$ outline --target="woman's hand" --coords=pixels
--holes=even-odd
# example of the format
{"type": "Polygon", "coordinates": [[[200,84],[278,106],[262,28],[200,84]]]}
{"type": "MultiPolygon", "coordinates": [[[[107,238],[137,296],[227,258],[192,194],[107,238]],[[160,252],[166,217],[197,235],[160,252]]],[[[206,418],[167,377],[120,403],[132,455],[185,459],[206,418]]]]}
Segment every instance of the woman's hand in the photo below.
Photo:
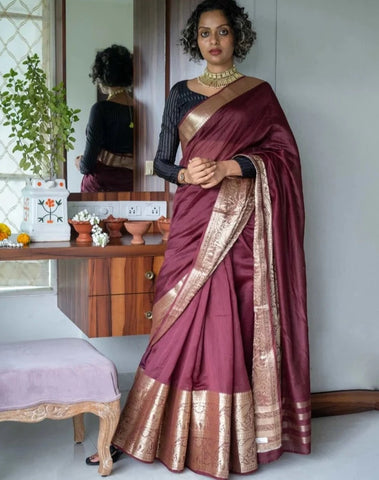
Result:
{"type": "Polygon", "coordinates": [[[75,160],[75,165],[78,170],[80,170],[80,163],[82,156],[83,155],[80,155],[76,157],[75,160]]]}
{"type": "Polygon", "coordinates": [[[242,174],[241,169],[238,163],[234,160],[227,160],[225,161],[220,161],[215,163],[216,167],[214,171],[212,176],[206,181],[201,184],[201,188],[208,189],[214,187],[220,183],[225,177],[230,176],[241,176],[242,174]]]}
{"type": "Polygon", "coordinates": [[[211,180],[213,176],[216,169],[216,162],[211,160],[199,157],[194,157],[189,161],[188,166],[185,173],[185,179],[186,183],[197,185],[201,185],[211,180]]]}
{"type": "Polygon", "coordinates": [[[202,188],[209,189],[221,183],[224,178],[228,176],[241,176],[242,174],[239,164],[234,160],[219,161],[217,162],[209,159],[198,157],[194,157],[189,161],[187,169],[185,171],[185,183],[197,185],[201,186],[202,188]]]}

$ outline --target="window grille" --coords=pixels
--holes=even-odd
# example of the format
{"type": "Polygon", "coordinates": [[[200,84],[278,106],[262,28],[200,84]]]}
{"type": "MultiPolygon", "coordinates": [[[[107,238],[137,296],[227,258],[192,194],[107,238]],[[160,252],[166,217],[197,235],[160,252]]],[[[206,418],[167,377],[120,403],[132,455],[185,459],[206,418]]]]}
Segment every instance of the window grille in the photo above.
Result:
{"type": "MultiPolygon", "coordinates": [[[[51,70],[53,27],[54,10],[52,0],[0,0],[0,90],[4,89],[5,81],[3,77],[11,68],[22,73],[25,66],[21,64],[30,55],[37,53],[49,78],[51,78],[51,70]]],[[[25,173],[18,166],[20,157],[19,152],[13,153],[14,140],[9,138],[10,128],[3,125],[4,117],[0,111],[0,223],[6,223],[14,234],[18,234],[22,218],[22,189],[25,184],[25,173]]],[[[51,276],[52,262],[47,260],[28,262],[0,262],[0,291],[8,290],[14,288],[29,288],[51,287],[51,276]]]]}

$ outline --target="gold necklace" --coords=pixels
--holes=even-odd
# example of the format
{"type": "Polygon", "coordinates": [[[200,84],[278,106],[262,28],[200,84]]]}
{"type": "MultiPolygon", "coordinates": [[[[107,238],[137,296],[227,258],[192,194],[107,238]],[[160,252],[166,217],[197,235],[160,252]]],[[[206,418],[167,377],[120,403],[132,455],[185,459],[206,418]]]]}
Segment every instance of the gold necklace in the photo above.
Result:
{"type": "Polygon", "coordinates": [[[223,72],[217,73],[212,73],[206,68],[203,74],[197,78],[200,84],[207,87],[220,88],[224,87],[233,82],[244,75],[238,72],[234,64],[231,68],[223,72]]]}
{"type": "Polygon", "coordinates": [[[107,100],[109,100],[123,93],[125,93],[125,88],[121,88],[119,89],[118,89],[112,92],[108,95],[107,100]]]}

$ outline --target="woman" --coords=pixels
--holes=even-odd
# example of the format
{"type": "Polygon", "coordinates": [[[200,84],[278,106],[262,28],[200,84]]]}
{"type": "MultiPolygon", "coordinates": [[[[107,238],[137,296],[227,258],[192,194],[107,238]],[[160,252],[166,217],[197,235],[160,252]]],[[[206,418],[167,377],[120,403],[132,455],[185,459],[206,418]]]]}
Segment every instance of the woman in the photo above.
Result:
{"type": "Polygon", "coordinates": [[[102,92],[108,96],[106,100],[98,102],[92,106],[86,132],[86,145],[84,155],[76,157],[76,164],[83,176],[81,187],[81,192],[118,191],[133,191],[133,102],[128,90],[132,84],[133,74],[133,67],[132,56],[127,48],[119,45],[113,45],[97,53],[91,75],[93,83],[97,83],[102,92]]]}
{"type": "Polygon", "coordinates": [[[269,85],[265,81],[241,75],[233,65],[233,58],[243,60],[255,37],[246,14],[234,1],[204,0],[193,12],[183,33],[182,43],[193,59],[203,58],[207,65],[205,72],[196,79],[180,82],[172,88],[165,108],[155,168],[159,175],[177,184],[165,261],[157,280],[151,337],[113,439],[114,452],[123,451],[145,462],[159,458],[171,471],[181,471],[186,466],[196,472],[223,479],[231,472],[246,473],[255,471],[259,464],[275,460],[285,451],[307,454],[310,450],[310,405],[303,235],[304,215],[300,166],[296,144],[284,115],[269,85]],[[183,153],[179,166],[173,165],[179,138],[183,153]]]}

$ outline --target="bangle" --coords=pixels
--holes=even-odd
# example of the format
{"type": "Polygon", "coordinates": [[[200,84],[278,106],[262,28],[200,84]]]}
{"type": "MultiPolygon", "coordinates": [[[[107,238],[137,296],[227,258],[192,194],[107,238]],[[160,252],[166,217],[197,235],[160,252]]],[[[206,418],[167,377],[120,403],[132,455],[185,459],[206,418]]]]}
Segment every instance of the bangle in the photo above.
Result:
{"type": "Polygon", "coordinates": [[[184,184],[186,184],[187,183],[185,179],[185,173],[186,169],[183,169],[179,171],[178,177],[179,183],[184,184]]]}

